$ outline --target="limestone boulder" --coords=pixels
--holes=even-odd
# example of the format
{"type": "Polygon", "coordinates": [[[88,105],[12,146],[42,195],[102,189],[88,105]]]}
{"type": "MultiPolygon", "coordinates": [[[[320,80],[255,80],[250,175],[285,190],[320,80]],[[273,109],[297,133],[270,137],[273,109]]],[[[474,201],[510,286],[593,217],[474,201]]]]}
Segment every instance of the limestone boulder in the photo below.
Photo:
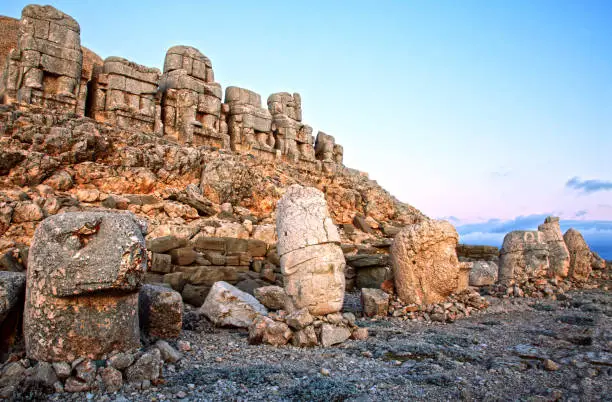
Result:
{"type": "Polygon", "coordinates": [[[541,231],[514,231],[507,234],[504,239],[500,252],[499,281],[503,284],[508,284],[514,281],[522,283],[530,279],[546,277],[549,271],[549,247],[541,231]]]}
{"type": "Polygon", "coordinates": [[[257,316],[249,327],[249,335],[248,340],[250,344],[268,344],[276,346],[286,345],[292,337],[292,332],[286,323],[275,321],[265,316],[257,316]]]}
{"type": "Polygon", "coordinates": [[[390,250],[396,291],[401,300],[406,303],[415,304],[428,304],[441,302],[458,288],[460,265],[456,253],[456,248],[458,241],[458,235],[454,227],[446,221],[426,220],[426,221],[405,227],[398,233],[390,250]]]}
{"type": "Polygon", "coordinates": [[[542,234],[545,241],[548,244],[549,254],[550,277],[564,278],[568,276],[570,263],[570,256],[569,251],[564,241],[562,232],[560,228],[558,217],[548,216],[543,224],[539,225],[538,229],[542,234]]]}
{"type": "Polygon", "coordinates": [[[161,286],[146,284],[140,289],[139,296],[139,320],[140,326],[146,335],[156,338],[168,339],[178,337],[182,331],[183,313],[183,303],[181,294],[171,289],[161,286]]]}
{"type": "Polygon", "coordinates": [[[214,283],[199,311],[203,314],[217,326],[226,326],[248,328],[256,317],[260,315],[267,315],[267,309],[254,297],[238,289],[226,282],[221,281],[214,283]]]}
{"type": "Polygon", "coordinates": [[[284,289],[279,286],[265,286],[254,289],[254,295],[258,301],[262,303],[266,308],[274,310],[279,310],[284,308],[285,306],[287,296],[284,289]]]}
{"type": "Polygon", "coordinates": [[[369,317],[376,316],[386,316],[388,312],[390,296],[387,293],[380,289],[373,289],[365,288],[361,290],[361,297],[364,315],[369,317]]]}
{"type": "Polygon", "coordinates": [[[130,350],[140,347],[138,323],[138,290],[143,280],[147,265],[147,255],[144,238],[146,224],[130,213],[93,212],[77,212],[57,215],[45,219],[36,230],[29,252],[24,320],[24,333],[27,356],[33,359],[45,361],[72,361],[79,357],[98,359],[114,350],[130,350]]]}
{"type": "Polygon", "coordinates": [[[489,261],[474,261],[469,276],[469,285],[477,287],[492,285],[497,282],[498,276],[498,266],[495,262],[489,261]]]}
{"type": "Polygon", "coordinates": [[[569,278],[574,281],[583,282],[587,280],[592,270],[592,254],[581,233],[573,228],[569,228],[566,232],[563,237],[569,251],[570,257],[569,278]]]}
{"type": "Polygon", "coordinates": [[[322,315],[340,311],[344,300],[345,282],[344,269],[346,264],[340,245],[340,239],[338,231],[331,219],[323,193],[316,189],[292,184],[277,204],[277,227],[278,239],[277,248],[286,292],[296,308],[308,308],[312,315],[322,315]]]}

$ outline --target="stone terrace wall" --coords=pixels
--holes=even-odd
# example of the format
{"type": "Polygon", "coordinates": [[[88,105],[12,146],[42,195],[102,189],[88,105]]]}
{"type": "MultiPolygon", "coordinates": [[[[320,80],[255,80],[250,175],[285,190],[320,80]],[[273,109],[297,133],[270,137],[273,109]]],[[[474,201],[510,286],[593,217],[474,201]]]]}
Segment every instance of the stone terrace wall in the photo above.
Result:
{"type": "Polygon", "coordinates": [[[299,93],[280,92],[269,95],[266,108],[262,106],[261,95],[244,88],[227,86],[223,100],[221,84],[215,83],[211,60],[197,49],[187,46],[172,46],[166,53],[163,75],[158,69],[140,65],[120,57],[109,57],[102,62],[96,55],[80,46],[80,26],[73,18],[50,6],[30,5],[24,8],[21,20],[6,19],[7,37],[0,42],[0,57],[8,52],[0,84],[0,97],[2,103],[33,104],[60,111],[91,117],[100,122],[161,137],[180,144],[211,147],[249,154],[268,160],[282,159],[309,171],[335,172],[343,162],[343,149],[332,136],[319,132],[315,145],[311,127],[302,122],[302,102],[299,93]]]}

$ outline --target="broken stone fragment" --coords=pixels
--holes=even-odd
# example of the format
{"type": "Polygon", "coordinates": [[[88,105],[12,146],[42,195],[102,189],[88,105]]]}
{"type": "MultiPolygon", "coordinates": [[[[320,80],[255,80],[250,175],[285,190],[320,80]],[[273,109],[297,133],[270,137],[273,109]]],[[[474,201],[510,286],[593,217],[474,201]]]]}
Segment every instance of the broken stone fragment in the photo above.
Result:
{"type": "Polygon", "coordinates": [[[380,289],[375,289],[363,288],[361,291],[361,295],[363,310],[364,315],[368,317],[377,316],[387,316],[389,305],[390,296],[387,293],[380,289]]]}
{"type": "Polygon", "coordinates": [[[100,368],[99,372],[103,382],[106,391],[110,393],[116,392],[120,390],[123,385],[123,377],[120,371],[113,367],[112,366],[100,368]]]}
{"type": "Polygon", "coordinates": [[[293,333],[293,337],[292,337],[291,341],[294,346],[301,347],[313,347],[318,345],[318,341],[317,337],[316,332],[313,326],[308,326],[304,328],[293,333]]]}
{"type": "Polygon", "coordinates": [[[140,347],[140,339],[138,327],[138,290],[143,280],[147,264],[147,256],[143,234],[146,230],[146,224],[130,213],[92,212],[78,212],[55,215],[44,220],[36,230],[29,253],[27,286],[24,319],[24,333],[27,356],[33,359],[45,361],[73,361],[79,357],[98,359],[116,349],[126,351],[140,347]]]}
{"type": "Polygon", "coordinates": [[[477,287],[483,286],[492,285],[497,282],[498,274],[498,267],[496,263],[491,261],[474,261],[469,276],[469,285],[477,287]]]}
{"type": "Polygon", "coordinates": [[[569,228],[566,232],[563,237],[569,251],[570,258],[569,271],[569,275],[570,279],[579,282],[584,282],[588,279],[592,269],[592,255],[590,250],[581,233],[573,228],[569,228]]]}
{"type": "Polygon", "coordinates": [[[254,289],[254,295],[258,301],[262,303],[266,308],[273,310],[279,310],[284,308],[285,306],[287,296],[284,289],[278,286],[265,286],[254,289]]]}
{"type": "Polygon", "coordinates": [[[248,328],[258,315],[267,315],[267,309],[253,296],[243,292],[226,282],[220,281],[213,285],[204,302],[200,309],[203,314],[217,326],[228,326],[248,328]]]}
{"type": "Polygon", "coordinates": [[[250,344],[261,344],[259,343],[269,344],[275,346],[281,346],[287,344],[291,338],[292,334],[291,330],[285,323],[281,322],[275,321],[265,316],[260,315],[255,318],[249,328],[249,335],[248,339],[250,344]]]}
{"type": "Polygon", "coordinates": [[[160,377],[163,364],[160,350],[156,348],[153,348],[146,352],[132,365],[125,370],[125,377],[128,382],[133,383],[139,383],[145,381],[155,381],[160,377]]]}
{"type": "Polygon", "coordinates": [[[324,323],[321,328],[320,340],[321,346],[327,347],[338,344],[342,343],[348,339],[351,335],[351,331],[347,328],[324,323]]]}
{"type": "Polygon", "coordinates": [[[139,295],[139,320],[142,331],[149,336],[156,338],[169,339],[178,337],[182,331],[183,311],[183,305],[180,293],[162,286],[146,284],[141,287],[139,295]]]}
{"type": "Polygon", "coordinates": [[[175,349],[167,342],[163,340],[158,340],[155,345],[156,348],[160,350],[161,356],[164,362],[171,363],[175,363],[179,361],[182,357],[181,353],[175,349]]]}
{"type": "Polygon", "coordinates": [[[302,309],[298,310],[292,312],[287,315],[285,320],[290,327],[296,330],[301,330],[312,324],[314,320],[312,316],[309,312],[307,308],[302,309]]]}

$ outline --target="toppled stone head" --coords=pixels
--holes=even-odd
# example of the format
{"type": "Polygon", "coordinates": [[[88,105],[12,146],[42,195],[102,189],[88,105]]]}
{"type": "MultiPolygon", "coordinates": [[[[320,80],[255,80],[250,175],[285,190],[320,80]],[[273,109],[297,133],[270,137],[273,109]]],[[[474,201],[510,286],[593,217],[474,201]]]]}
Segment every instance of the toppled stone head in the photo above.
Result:
{"type": "Polygon", "coordinates": [[[426,220],[420,223],[408,226],[401,230],[395,238],[390,250],[394,274],[395,287],[399,297],[404,303],[428,304],[440,302],[458,289],[460,271],[463,266],[459,263],[456,251],[458,240],[458,235],[455,229],[448,221],[426,220]]]}
{"type": "Polygon", "coordinates": [[[500,253],[499,281],[504,284],[508,284],[514,280],[520,283],[530,279],[546,277],[549,271],[549,247],[541,231],[512,231],[505,236],[500,253]]]}
{"type": "Polygon", "coordinates": [[[46,219],[37,227],[29,253],[24,325],[27,356],[33,359],[47,361],[71,361],[79,357],[97,359],[113,350],[127,350],[139,347],[138,310],[138,291],[146,271],[147,257],[144,238],[146,224],[131,214],[125,213],[91,212],[79,212],[56,215],[46,219]]]}
{"type": "Polygon", "coordinates": [[[277,204],[277,224],[278,242],[277,249],[280,257],[286,292],[296,308],[307,308],[312,315],[322,315],[340,311],[343,303],[345,284],[344,270],[345,264],[344,256],[339,246],[340,238],[336,227],[331,220],[323,193],[315,188],[303,187],[299,185],[291,185],[277,204]]]}
{"type": "Polygon", "coordinates": [[[545,219],[544,223],[538,226],[538,230],[542,233],[544,239],[548,245],[549,253],[549,259],[550,269],[549,276],[560,278],[564,278],[568,276],[570,263],[570,254],[563,238],[563,235],[559,223],[559,218],[550,216],[545,219]]]}

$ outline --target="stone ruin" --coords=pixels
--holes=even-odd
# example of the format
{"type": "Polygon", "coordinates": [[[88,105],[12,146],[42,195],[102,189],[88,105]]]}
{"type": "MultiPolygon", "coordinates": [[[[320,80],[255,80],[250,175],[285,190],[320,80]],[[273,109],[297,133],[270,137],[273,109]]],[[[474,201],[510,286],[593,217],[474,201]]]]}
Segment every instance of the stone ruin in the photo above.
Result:
{"type": "Polygon", "coordinates": [[[73,18],[50,6],[29,5],[22,10],[17,47],[9,52],[0,83],[0,98],[4,104],[17,102],[36,105],[51,109],[82,114],[84,110],[86,90],[81,90],[81,79],[83,55],[80,43],[80,26],[73,18]]]}
{"type": "Polygon", "coordinates": [[[151,350],[134,359],[141,346],[141,335],[157,339],[177,337],[181,331],[183,306],[180,296],[171,290],[142,284],[147,266],[147,254],[144,238],[147,224],[129,213],[95,212],[58,214],[45,220],[37,228],[29,254],[23,328],[27,357],[38,361],[37,370],[46,370],[46,385],[58,388],[58,380],[62,390],[73,392],[89,390],[96,383],[96,372],[101,376],[108,390],[121,388],[122,371],[129,382],[153,381],[158,379],[162,363],[160,348],[151,350]],[[95,361],[104,362],[99,370],[95,361]],[[142,370],[145,364],[150,370],[142,370]]]}
{"type": "Polygon", "coordinates": [[[161,78],[160,87],[162,94],[161,106],[163,111],[162,116],[165,137],[183,144],[190,144],[196,146],[205,145],[229,149],[229,139],[226,123],[222,124],[221,119],[222,90],[220,84],[214,82],[214,76],[211,61],[198,50],[192,47],[184,46],[174,46],[167,51],[164,63],[164,71],[161,78]]]}
{"type": "MultiPolygon", "coordinates": [[[[353,197],[356,204],[386,204],[381,195],[358,191],[333,193],[295,185],[288,187],[269,221],[259,223],[246,207],[234,215],[233,206],[209,201],[207,185],[213,181],[202,173],[199,187],[192,182],[182,190],[153,187],[155,180],[163,182],[171,175],[182,176],[182,160],[189,159],[199,171],[214,170],[220,181],[232,181],[233,170],[215,160],[205,160],[201,149],[223,149],[214,157],[233,155],[243,159],[284,160],[307,176],[313,170],[332,173],[343,166],[343,148],[329,135],[319,131],[315,141],[312,128],[302,122],[301,95],[282,92],[271,94],[262,108],[261,95],[239,87],[222,88],[214,79],[211,61],[194,47],[174,46],[167,51],[162,72],[115,56],[94,62],[88,70],[73,56],[81,50],[76,21],[51,7],[29,6],[24,9],[19,45],[9,56],[0,87],[3,101],[26,111],[27,105],[76,115],[71,129],[50,122],[37,133],[52,145],[73,133],[75,142],[62,144],[62,170],[32,166],[55,173],[33,191],[13,193],[0,201],[0,235],[18,225],[17,235],[27,237],[37,228],[31,247],[0,256],[1,269],[27,270],[27,282],[24,272],[0,272],[0,350],[5,351],[16,338],[25,303],[24,331],[27,357],[38,361],[31,371],[51,388],[78,391],[94,389],[101,380],[106,390],[117,390],[125,380],[145,387],[159,380],[163,362],[175,362],[181,355],[162,340],[177,338],[181,332],[185,302],[216,325],[248,329],[249,343],[306,347],[337,345],[349,339],[366,339],[367,329],[358,327],[344,299],[349,291],[360,290],[362,316],[446,322],[471,315],[487,307],[487,302],[468,284],[484,293],[500,284],[511,290],[508,296],[520,296],[517,286],[533,282],[548,296],[548,285],[557,281],[585,282],[593,268],[604,269],[607,263],[590,251],[580,233],[570,230],[562,237],[557,218],[548,218],[538,231],[510,233],[500,252],[496,248],[459,246],[457,233],[450,224],[421,218],[410,222],[358,214],[342,218],[341,232],[332,221],[325,199],[332,205],[353,197]],[[178,165],[127,178],[130,187],[99,187],[85,166],[96,160],[80,156],[85,151],[103,154],[109,149],[100,122],[124,129],[130,135],[137,131],[145,144],[172,143],[175,149],[159,148],[150,154],[178,165]],[[141,220],[130,213],[110,213],[108,209],[129,210],[149,217],[155,227],[147,233],[141,220]],[[105,207],[106,211],[66,213],[81,208],[105,207]],[[179,162],[177,147],[189,155],[179,162]],[[146,183],[136,190],[131,181],[146,183]],[[83,131],[87,131],[86,141],[78,142],[83,131]]],[[[0,165],[1,175],[9,173],[22,159],[0,165]]],[[[29,156],[21,151],[8,155],[13,159],[29,156]]],[[[124,152],[137,160],[133,149],[124,152]]]]}
{"type": "Polygon", "coordinates": [[[91,85],[92,93],[88,95],[91,99],[90,104],[89,115],[98,121],[107,123],[122,128],[132,128],[147,133],[162,135],[161,122],[161,109],[159,99],[157,95],[160,72],[157,68],[149,68],[129,61],[119,57],[107,57],[102,66],[97,66],[94,70],[91,85]]]}
{"type": "Polygon", "coordinates": [[[343,149],[331,136],[319,131],[315,143],[312,128],[302,122],[302,102],[299,93],[278,92],[268,96],[267,107],[262,107],[261,96],[250,90],[233,86],[225,87],[225,98],[220,84],[215,82],[211,60],[197,49],[187,46],[174,46],[167,50],[162,74],[158,69],[140,65],[120,57],[108,57],[103,62],[95,61],[84,69],[79,26],[74,19],[50,6],[29,5],[23,9],[16,49],[10,50],[0,83],[0,99],[2,103],[39,105],[50,110],[76,113],[121,128],[161,137],[180,144],[209,147],[256,155],[267,160],[282,159],[305,170],[332,173],[342,165],[343,149]]]}

